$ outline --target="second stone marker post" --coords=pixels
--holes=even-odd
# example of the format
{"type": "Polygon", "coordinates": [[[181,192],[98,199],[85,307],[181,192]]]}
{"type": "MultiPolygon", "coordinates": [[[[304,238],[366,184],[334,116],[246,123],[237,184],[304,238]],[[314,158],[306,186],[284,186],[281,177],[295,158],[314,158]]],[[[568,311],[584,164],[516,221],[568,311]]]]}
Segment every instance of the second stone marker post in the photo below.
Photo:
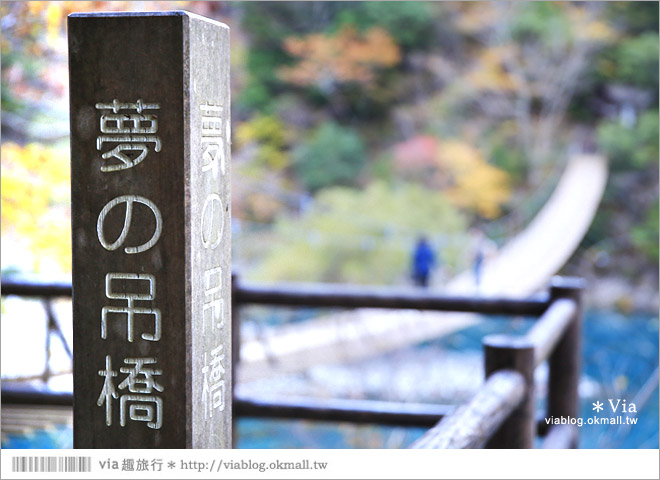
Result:
{"type": "Polygon", "coordinates": [[[68,25],[69,39],[72,205],[74,348],[74,447],[79,448],[231,448],[231,326],[229,29],[226,25],[186,12],[71,14],[68,25]]]}

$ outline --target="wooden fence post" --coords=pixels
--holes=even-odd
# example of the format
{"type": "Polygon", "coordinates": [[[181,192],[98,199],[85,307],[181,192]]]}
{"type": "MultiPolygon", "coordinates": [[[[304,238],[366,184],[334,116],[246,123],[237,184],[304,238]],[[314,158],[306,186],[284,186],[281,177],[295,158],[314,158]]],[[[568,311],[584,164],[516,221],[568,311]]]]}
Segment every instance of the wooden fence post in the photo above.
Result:
{"type": "Polygon", "coordinates": [[[72,14],[69,18],[70,115],[71,131],[74,346],[74,446],[78,448],[231,448],[231,423],[230,212],[230,162],[229,29],[223,24],[186,12],[72,14]]]}
{"type": "Polygon", "coordinates": [[[525,378],[525,394],[520,404],[509,416],[486,444],[486,448],[533,448],[536,430],[534,392],[534,347],[523,337],[512,337],[500,335],[489,335],[483,339],[485,359],[485,373],[487,378],[499,370],[511,370],[519,372],[525,378]]]}
{"type": "MultiPolygon", "coordinates": [[[[566,417],[577,418],[579,402],[579,383],[581,368],[581,340],[582,318],[582,293],[584,289],[584,280],[580,278],[564,277],[554,277],[551,283],[550,293],[552,301],[562,298],[570,298],[576,302],[577,308],[570,324],[556,346],[548,361],[549,365],[547,417],[566,417]]],[[[578,439],[576,430],[571,448],[577,448],[578,439]]]]}

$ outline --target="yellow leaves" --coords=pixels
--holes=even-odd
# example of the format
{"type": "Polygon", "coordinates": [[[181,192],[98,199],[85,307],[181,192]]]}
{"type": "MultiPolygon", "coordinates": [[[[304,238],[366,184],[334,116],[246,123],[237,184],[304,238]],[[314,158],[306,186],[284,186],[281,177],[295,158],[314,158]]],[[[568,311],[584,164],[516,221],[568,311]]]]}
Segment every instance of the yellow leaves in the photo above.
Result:
{"type": "Polygon", "coordinates": [[[465,33],[474,34],[486,30],[499,20],[501,16],[501,9],[499,9],[491,2],[447,2],[447,8],[457,11],[455,24],[459,30],[465,33]]]}
{"type": "Polygon", "coordinates": [[[440,165],[446,166],[456,173],[463,174],[472,170],[478,164],[484,162],[482,155],[477,149],[463,142],[456,140],[451,140],[438,143],[437,160],[440,165]]]}
{"type": "Polygon", "coordinates": [[[63,273],[67,273],[71,272],[72,265],[71,250],[71,238],[70,217],[63,212],[53,210],[39,219],[38,230],[35,235],[30,238],[30,243],[31,249],[35,252],[37,260],[35,266],[35,270],[40,270],[40,268],[46,261],[56,264],[63,273]]]}
{"type": "Polygon", "coordinates": [[[60,152],[46,148],[38,144],[30,144],[24,147],[11,143],[2,145],[2,149],[3,159],[8,157],[10,162],[17,162],[24,168],[33,175],[34,181],[45,180],[52,184],[66,182],[70,179],[68,156],[64,155],[60,152]],[[35,174],[39,176],[34,177],[35,174]]]}
{"type": "Polygon", "coordinates": [[[46,22],[48,35],[48,41],[53,42],[58,36],[62,20],[64,18],[62,5],[57,2],[47,2],[48,4],[45,15],[46,22]]]}
{"type": "Polygon", "coordinates": [[[3,165],[3,173],[1,181],[2,195],[2,229],[5,231],[14,227],[20,231],[33,224],[32,219],[38,215],[37,212],[44,212],[48,205],[48,196],[44,194],[44,190],[21,178],[12,176],[3,165]]]}
{"type": "Polygon", "coordinates": [[[2,147],[1,201],[2,205],[1,218],[3,235],[10,233],[26,241],[37,259],[35,267],[37,271],[44,261],[56,262],[64,273],[69,273],[71,268],[70,222],[69,215],[69,188],[70,170],[68,154],[34,144],[24,147],[11,143],[4,143],[2,147]]]}
{"type": "Polygon", "coordinates": [[[249,121],[241,124],[237,129],[236,137],[239,148],[253,142],[259,145],[255,155],[254,160],[260,165],[275,170],[282,170],[289,166],[289,155],[284,151],[287,141],[287,136],[284,126],[277,118],[267,115],[258,115],[249,121]]]}
{"type": "Polygon", "coordinates": [[[289,37],[284,42],[284,49],[291,55],[298,58],[298,63],[292,67],[281,69],[279,73],[284,80],[300,86],[316,85],[326,89],[334,83],[355,82],[365,84],[374,80],[374,73],[377,68],[392,67],[400,61],[400,50],[386,30],[374,26],[363,34],[348,25],[335,34],[312,34],[302,37],[289,37]]]}
{"type": "Polygon", "coordinates": [[[596,43],[606,43],[615,40],[619,34],[609,25],[603,21],[589,18],[589,12],[582,6],[573,5],[568,9],[567,14],[572,26],[572,29],[579,40],[595,42],[596,43]]]}
{"type": "Polygon", "coordinates": [[[395,165],[403,174],[416,173],[423,175],[423,181],[431,186],[443,190],[453,205],[473,211],[486,218],[495,218],[501,213],[501,207],[510,199],[511,191],[507,173],[488,163],[480,151],[465,142],[457,140],[442,141],[431,136],[419,136],[395,147],[395,165]]]}
{"type": "Polygon", "coordinates": [[[510,58],[517,53],[514,45],[502,45],[483,49],[478,56],[473,69],[467,76],[466,79],[474,88],[481,90],[515,91],[522,86],[522,79],[507,70],[506,65],[510,58]]]}
{"type": "Polygon", "coordinates": [[[577,31],[577,35],[582,38],[599,42],[608,42],[614,40],[617,36],[616,32],[612,28],[602,21],[591,21],[577,31]]]}
{"type": "MultiPolygon", "coordinates": [[[[446,8],[454,13],[454,23],[461,32],[474,35],[483,34],[496,28],[501,28],[506,22],[516,18],[517,13],[528,8],[526,2],[508,4],[495,2],[448,2],[446,8]]],[[[592,7],[589,3],[571,2],[555,2],[547,4],[557,9],[570,23],[570,36],[577,39],[598,42],[607,42],[613,40],[617,37],[617,32],[609,25],[605,21],[595,20],[592,7]]],[[[548,22],[553,20],[547,17],[548,22]]]]}
{"type": "Polygon", "coordinates": [[[251,141],[255,141],[267,143],[277,147],[282,147],[285,143],[285,132],[283,124],[275,117],[268,115],[258,115],[249,121],[243,123],[238,127],[236,137],[239,144],[243,144],[251,141]]]}
{"type": "Polygon", "coordinates": [[[448,169],[453,177],[453,184],[446,192],[449,199],[457,206],[476,211],[483,217],[492,219],[499,215],[501,206],[508,200],[511,194],[508,176],[505,172],[492,165],[488,164],[479,150],[465,143],[454,140],[440,142],[438,150],[438,160],[440,165],[448,169]]]}
{"type": "Polygon", "coordinates": [[[233,187],[235,201],[232,208],[241,217],[260,222],[270,223],[285,206],[279,199],[278,192],[283,192],[288,190],[285,179],[284,170],[290,166],[290,158],[288,150],[289,134],[280,120],[270,115],[257,115],[248,121],[240,124],[235,131],[236,145],[238,149],[234,156],[234,166],[240,174],[236,178],[233,187]],[[249,177],[260,186],[246,184],[249,177]],[[264,190],[263,185],[269,185],[264,190]]]}
{"type": "Polygon", "coordinates": [[[49,43],[53,42],[59,35],[65,23],[67,15],[76,11],[84,11],[94,8],[94,2],[84,1],[80,2],[70,1],[31,1],[26,3],[27,12],[35,22],[35,17],[41,20],[46,27],[47,39],[49,43]]]}
{"type": "Polygon", "coordinates": [[[553,65],[560,71],[570,67],[568,60],[574,53],[614,41],[618,35],[615,27],[594,3],[587,2],[462,2],[448,7],[453,13],[454,20],[460,31],[483,38],[489,46],[499,41],[499,46],[480,49],[467,75],[468,84],[478,90],[496,93],[511,94],[524,87],[535,94],[544,90],[544,85],[553,84],[548,74],[537,75],[540,64],[553,65]],[[544,63],[539,58],[546,58],[544,63]]]}

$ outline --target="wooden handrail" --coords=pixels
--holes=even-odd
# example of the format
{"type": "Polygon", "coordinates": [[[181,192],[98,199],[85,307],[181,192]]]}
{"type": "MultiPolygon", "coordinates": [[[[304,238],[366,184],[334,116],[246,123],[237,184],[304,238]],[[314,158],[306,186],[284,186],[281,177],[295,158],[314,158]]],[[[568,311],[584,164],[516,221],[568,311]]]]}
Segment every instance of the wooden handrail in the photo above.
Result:
{"type": "Polygon", "coordinates": [[[234,399],[234,413],[239,416],[252,416],[262,418],[280,418],[359,423],[404,426],[430,427],[434,425],[441,419],[454,411],[455,407],[448,405],[434,405],[366,400],[337,399],[293,398],[254,398],[239,396],[234,399]]]}
{"type": "Polygon", "coordinates": [[[573,299],[565,298],[560,298],[553,302],[548,309],[530,329],[524,337],[534,346],[534,361],[535,367],[547,360],[560,339],[570,324],[577,309],[577,304],[573,299]]]}
{"type": "Polygon", "coordinates": [[[431,291],[413,288],[389,287],[368,287],[356,285],[316,284],[286,284],[270,285],[248,284],[241,282],[235,292],[235,301],[240,304],[282,305],[318,307],[367,308],[409,309],[480,313],[539,316],[549,307],[549,295],[540,295],[527,299],[493,298],[443,295],[431,291]]]}
{"type": "MultiPolygon", "coordinates": [[[[579,378],[579,325],[581,313],[580,298],[584,285],[581,280],[555,278],[551,287],[551,304],[525,336],[513,337],[494,335],[484,338],[486,383],[468,403],[458,408],[455,413],[447,417],[415,443],[411,448],[477,448],[483,446],[490,448],[533,448],[535,434],[539,429],[534,416],[534,369],[546,359],[550,360],[549,398],[547,415],[575,417],[577,405],[577,382],[579,378]],[[492,390],[492,378],[500,379],[503,373],[516,375],[520,383],[519,397],[514,404],[508,404],[492,390]]],[[[569,448],[577,446],[577,432],[575,428],[558,428],[554,426],[547,429],[548,435],[544,443],[544,448],[569,448]]]]}
{"type": "MultiPolygon", "coordinates": [[[[373,308],[429,310],[491,314],[539,316],[549,307],[549,295],[543,294],[524,299],[506,298],[494,298],[445,295],[426,290],[401,287],[367,287],[359,285],[317,284],[289,284],[265,285],[245,283],[241,281],[233,291],[233,301],[239,304],[250,304],[294,306],[355,308],[373,308]]],[[[54,283],[39,283],[7,279],[2,281],[2,296],[13,295],[47,297],[72,295],[71,284],[66,282],[54,283]]]]}
{"type": "Polygon", "coordinates": [[[2,279],[1,288],[1,296],[13,295],[31,297],[72,297],[72,286],[71,282],[37,282],[22,280],[2,279]]]}
{"type": "MultiPolygon", "coordinates": [[[[413,309],[541,316],[527,334],[521,337],[486,337],[485,342],[487,380],[470,401],[460,407],[401,404],[384,402],[341,400],[235,398],[234,408],[237,416],[251,416],[416,426],[428,426],[443,418],[439,423],[413,444],[411,448],[477,448],[486,446],[519,447],[530,448],[533,432],[537,430],[533,412],[533,369],[546,359],[550,360],[549,401],[548,415],[574,415],[577,404],[577,381],[579,374],[579,347],[580,294],[584,284],[574,279],[554,279],[549,295],[539,295],[525,300],[502,298],[479,298],[438,295],[425,290],[405,288],[351,286],[326,284],[268,285],[246,284],[233,277],[232,297],[237,307],[250,304],[321,307],[413,309]]],[[[71,296],[71,285],[66,283],[43,284],[5,280],[2,284],[2,294],[41,297],[71,296]]],[[[572,429],[549,427],[544,446],[548,448],[565,448],[577,445],[577,432],[572,429]]]]}
{"type": "Polygon", "coordinates": [[[509,370],[501,370],[490,376],[470,401],[457,408],[455,412],[441,421],[413,444],[410,448],[425,449],[451,448],[455,449],[470,448],[481,448],[513,410],[517,408],[525,395],[525,379],[520,373],[509,370]]]}
{"type": "MultiPolygon", "coordinates": [[[[414,427],[430,427],[436,424],[439,420],[453,412],[454,407],[446,405],[434,405],[364,400],[303,398],[274,398],[238,396],[233,399],[233,413],[239,417],[279,418],[288,419],[387,425],[414,427]]],[[[25,389],[5,386],[1,394],[3,404],[37,405],[54,405],[73,406],[73,393],[25,389]]]]}

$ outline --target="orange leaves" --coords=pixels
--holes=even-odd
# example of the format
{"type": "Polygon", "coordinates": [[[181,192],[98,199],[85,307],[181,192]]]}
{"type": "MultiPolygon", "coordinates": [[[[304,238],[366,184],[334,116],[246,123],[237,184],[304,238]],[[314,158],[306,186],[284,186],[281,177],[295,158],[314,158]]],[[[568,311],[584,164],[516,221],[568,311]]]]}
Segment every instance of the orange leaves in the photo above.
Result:
{"type": "Polygon", "coordinates": [[[293,67],[281,69],[279,73],[284,80],[300,86],[316,85],[325,90],[330,90],[335,83],[355,82],[365,84],[373,81],[376,69],[395,66],[400,61],[400,50],[385,29],[374,27],[362,34],[348,25],[335,34],[313,34],[302,37],[290,37],[285,40],[284,47],[289,54],[299,59],[293,67]]]}
{"type": "Polygon", "coordinates": [[[442,141],[434,137],[422,135],[395,146],[395,168],[406,176],[420,180],[432,187],[444,190],[449,200],[456,206],[473,211],[486,218],[495,218],[500,214],[502,205],[507,202],[511,194],[508,175],[502,170],[488,163],[479,150],[464,142],[457,140],[442,141]]]}

